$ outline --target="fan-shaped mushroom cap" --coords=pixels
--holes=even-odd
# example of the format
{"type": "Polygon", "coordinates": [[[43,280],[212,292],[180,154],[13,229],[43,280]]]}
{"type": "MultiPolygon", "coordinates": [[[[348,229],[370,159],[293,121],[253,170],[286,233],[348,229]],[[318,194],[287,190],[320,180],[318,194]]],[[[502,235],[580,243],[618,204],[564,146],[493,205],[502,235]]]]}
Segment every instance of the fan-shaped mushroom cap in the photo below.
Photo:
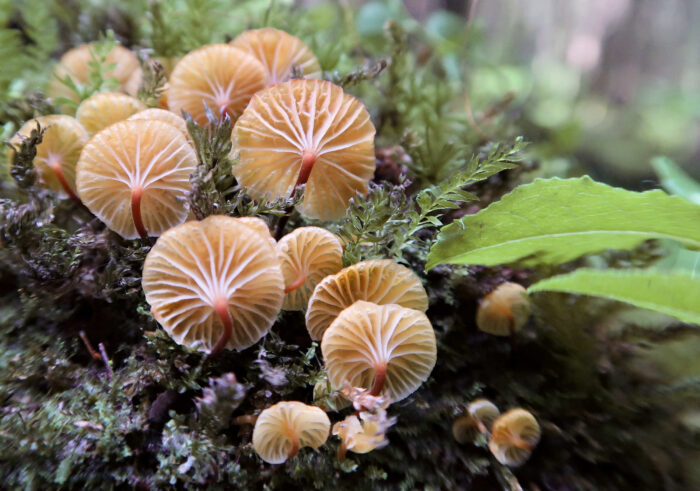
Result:
{"type": "Polygon", "coordinates": [[[235,125],[232,135],[235,150],[241,157],[232,170],[238,181],[249,190],[254,199],[289,197],[297,186],[306,183],[304,198],[299,207],[300,212],[308,217],[329,220],[341,218],[346,211],[349,201],[357,192],[366,193],[375,168],[374,141],[375,130],[367,111],[360,101],[343,92],[342,88],[326,81],[301,79],[275,85],[256,94],[235,125]]]}
{"type": "Polygon", "coordinates": [[[259,218],[255,217],[245,216],[247,217],[237,217],[241,222],[248,225],[257,233],[263,238],[268,241],[273,248],[275,248],[277,243],[273,237],[267,224],[265,221],[259,218]]]}
{"type": "Polygon", "coordinates": [[[254,227],[242,219],[213,215],[201,221],[190,221],[169,230],[162,235],[148,254],[144,266],[142,283],[146,298],[156,319],[176,342],[204,352],[212,352],[226,330],[231,331],[225,346],[230,349],[241,350],[251,346],[267,333],[281,309],[284,285],[281,271],[272,244],[254,227]]]}
{"type": "Polygon", "coordinates": [[[270,85],[287,81],[292,77],[292,68],[296,67],[306,78],[321,78],[321,69],[318,61],[313,53],[304,42],[298,38],[278,29],[266,28],[244,31],[231,42],[232,46],[242,49],[254,56],[263,63],[268,73],[270,85]]]}
{"type": "Polygon", "coordinates": [[[128,118],[137,112],[145,110],[146,106],[138,100],[125,94],[110,92],[105,93],[97,93],[82,102],[78,108],[76,113],[76,117],[91,136],[110,125],[128,118]]]}
{"type": "Polygon", "coordinates": [[[163,109],[155,108],[149,108],[134,114],[127,119],[132,120],[155,120],[164,122],[174,126],[189,140],[189,136],[185,120],[181,117],[172,112],[163,109]]]}
{"type": "Polygon", "coordinates": [[[423,312],[396,305],[378,305],[363,301],[358,301],[340,313],[323,335],[321,347],[330,382],[334,386],[341,386],[346,380],[354,387],[372,388],[371,393],[377,396],[383,388],[392,401],[398,401],[413,393],[428,377],[436,363],[436,343],[434,331],[427,317],[423,312]]]}
{"type": "MultiPolygon", "coordinates": [[[[29,137],[32,131],[37,128],[37,124],[45,130],[42,141],[37,147],[37,152],[34,162],[41,180],[48,189],[63,195],[67,195],[76,200],[75,181],[76,166],[81,152],[88,140],[88,134],[81,124],[74,118],[66,115],[50,115],[36,118],[25,123],[11,141],[13,145],[18,146],[22,139],[29,137]]],[[[14,152],[9,151],[10,160],[12,160],[14,152]]]]}
{"type": "Polygon", "coordinates": [[[146,121],[123,121],[110,126],[90,139],[81,154],[77,167],[77,192],[84,204],[111,229],[128,239],[146,235],[157,236],[186,219],[188,211],[187,194],[190,188],[189,178],[198,163],[193,148],[178,129],[164,122],[150,120],[146,121]]]}
{"type": "Polygon", "coordinates": [[[204,107],[209,107],[215,115],[227,113],[233,122],[240,116],[253,94],[267,85],[268,77],[264,67],[256,58],[242,50],[225,44],[213,44],[198,49],[188,54],[179,61],[175,67],[169,81],[168,98],[169,109],[179,114],[183,111],[189,113],[196,122],[203,126],[209,124],[204,107]]]}
{"type": "Polygon", "coordinates": [[[461,417],[456,420],[453,425],[452,430],[454,438],[460,443],[465,443],[474,440],[479,433],[490,433],[493,423],[500,414],[498,408],[491,402],[485,399],[478,399],[471,402],[467,409],[467,415],[461,417]]]}
{"type": "Polygon", "coordinates": [[[315,449],[324,444],[328,437],[330,429],[330,421],[325,412],[319,408],[294,401],[284,401],[276,404],[262,411],[256,422],[253,433],[253,446],[257,454],[266,462],[273,464],[281,464],[289,458],[294,457],[301,447],[309,446],[315,449]]]}
{"type": "Polygon", "coordinates": [[[533,415],[524,409],[518,408],[507,411],[494,422],[489,447],[492,453],[501,464],[513,467],[521,465],[526,461],[539,441],[541,434],[540,427],[533,415]]]}
{"type": "Polygon", "coordinates": [[[306,316],[306,326],[313,340],[319,340],[327,328],[340,312],[358,300],[363,300],[379,304],[396,304],[413,309],[424,311],[428,309],[428,298],[419,278],[409,269],[389,259],[379,259],[360,262],[343,269],[334,275],[328,276],[317,285],[309,301],[306,316]]]}
{"type": "Polygon", "coordinates": [[[287,292],[283,306],[283,310],[300,310],[305,308],[316,284],[328,275],[336,273],[342,268],[342,244],[338,237],[323,228],[317,227],[300,227],[283,237],[277,244],[277,252],[285,279],[286,288],[287,292]]]}
{"type": "MultiPolygon", "coordinates": [[[[91,51],[93,48],[92,44],[83,44],[68,51],[62,56],[59,63],[55,68],[48,89],[48,95],[53,98],[64,97],[79,102],[77,95],[59,80],[68,76],[79,86],[87,83],[91,69],[89,65],[95,58],[91,51]]],[[[106,78],[115,78],[123,89],[133,72],[139,68],[139,63],[136,55],[124,47],[116,45],[105,58],[105,66],[112,66],[102,74],[106,78]]]]}
{"type": "Polygon", "coordinates": [[[478,307],[476,321],[479,329],[490,334],[501,336],[509,336],[523,328],[529,317],[531,309],[526,289],[517,283],[506,282],[501,284],[493,291],[484,297],[478,307]]]}

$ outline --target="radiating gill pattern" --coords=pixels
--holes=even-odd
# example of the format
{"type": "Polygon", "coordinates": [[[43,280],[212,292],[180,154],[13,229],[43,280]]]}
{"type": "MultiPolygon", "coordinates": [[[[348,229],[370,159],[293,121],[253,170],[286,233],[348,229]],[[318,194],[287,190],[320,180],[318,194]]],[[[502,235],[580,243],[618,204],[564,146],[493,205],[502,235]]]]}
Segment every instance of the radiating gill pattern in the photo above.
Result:
{"type": "Polygon", "coordinates": [[[523,464],[529,457],[539,441],[541,434],[541,430],[537,421],[531,413],[520,408],[510,410],[503,414],[494,422],[489,447],[493,454],[501,464],[516,467],[523,464]]]}
{"type": "Polygon", "coordinates": [[[290,196],[300,174],[305,155],[314,158],[299,211],[308,217],[329,220],[337,219],[343,216],[350,200],[357,192],[366,193],[375,168],[374,143],[375,130],[367,111],[361,102],[330,82],[318,80],[292,80],[269,88],[256,94],[236,124],[233,131],[234,147],[240,158],[233,171],[238,181],[248,189],[253,197],[273,199],[290,196]]]}
{"type": "Polygon", "coordinates": [[[169,81],[168,100],[169,109],[179,115],[182,111],[189,113],[198,124],[204,126],[209,123],[205,110],[208,106],[215,115],[228,114],[232,121],[236,121],[250,100],[254,93],[262,89],[267,85],[268,77],[264,66],[254,57],[244,51],[225,44],[216,44],[203,47],[192,52],[181,59],[175,67],[169,81]]]}
{"type": "Polygon", "coordinates": [[[330,382],[335,387],[342,387],[347,380],[353,387],[371,388],[375,378],[375,367],[386,365],[386,378],[382,392],[388,395],[392,401],[398,401],[413,393],[429,376],[436,362],[436,343],[434,331],[427,317],[423,312],[393,304],[387,305],[378,305],[368,302],[358,301],[340,313],[323,335],[321,347],[330,382]]]}
{"type": "Polygon", "coordinates": [[[160,121],[136,121],[130,120],[117,123],[108,127],[89,140],[82,153],[77,168],[77,191],[83,203],[111,229],[128,239],[139,238],[132,209],[132,198],[136,195],[140,196],[140,213],[145,229],[150,236],[157,236],[186,219],[188,211],[187,195],[190,189],[189,178],[197,164],[196,156],[190,144],[176,127],[160,121]]]}
{"type": "Polygon", "coordinates": [[[253,434],[253,446],[262,459],[271,464],[280,464],[287,460],[293,447],[293,438],[298,439],[298,448],[309,446],[315,449],[326,442],[330,429],[330,420],[324,411],[317,407],[308,405],[295,401],[282,401],[262,411],[256,422],[253,434]]]}
{"type": "Polygon", "coordinates": [[[173,112],[157,108],[150,108],[145,110],[137,112],[128,118],[130,120],[158,120],[172,125],[179,129],[185,138],[190,139],[185,120],[181,117],[173,112]]]}
{"type": "MultiPolygon", "coordinates": [[[[37,123],[45,130],[42,141],[37,147],[37,153],[34,160],[41,182],[49,189],[63,196],[67,193],[61,178],[62,175],[70,191],[75,193],[76,166],[81,152],[88,140],[88,134],[79,122],[74,118],[64,115],[50,115],[36,118],[26,122],[10,142],[17,147],[23,138],[28,138],[32,130],[37,129],[37,123]]],[[[10,161],[13,157],[13,152],[10,150],[10,161]]]]}
{"type": "Polygon", "coordinates": [[[269,76],[269,85],[287,81],[292,77],[292,70],[294,66],[305,78],[321,78],[321,68],[315,56],[305,43],[298,38],[278,29],[270,28],[244,31],[231,42],[232,46],[242,49],[256,57],[265,67],[269,76]]]}
{"type": "Polygon", "coordinates": [[[223,333],[223,325],[215,306],[225,304],[233,323],[233,331],[226,347],[230,349],[242,350],[258,341],[269,330],[281,308],[284,293],[282,274],[272,246],[259,230],[239,219],[225,216],[210,216],[204,220],[187,222],[164,233],[146,257],[143,274],[143,289],[154,316],[175,341],[201,351],[210,352],[223,333]]]}
{"type": "Polygon", "coordinates": [[[75,116],[91,136],[112,124],[125,120],[136,113],[145,110],[146,106],[137,99],[128,95],[112,92],[97,93],[82,102],[78,108],[75,116]]]}
{"type": "Polygon", "coordinates": [[[277,244],[277,251],[285,281],[286,287],[294,286],[296,288],[286,294],[283,306],[283,310],[300,310],[305,308],[316,285],[326,276],[337,273],[342,267],[342,244],[337,236],[320,227],[301,227],[283,237],[277,244]]]}
{"type": "Polygon", "coordinates": [[[389,259],[379,259],[357,263],[323,279],[316,287],[309,301],[306,316],[306,325],[312,339],[320,340],[324,332],[339,313],[358,300],[364,300],[378,304],[395,304],[414,309],[425,311],[428,307],[428,298],[419,278],[409,269],[389,259]]]}

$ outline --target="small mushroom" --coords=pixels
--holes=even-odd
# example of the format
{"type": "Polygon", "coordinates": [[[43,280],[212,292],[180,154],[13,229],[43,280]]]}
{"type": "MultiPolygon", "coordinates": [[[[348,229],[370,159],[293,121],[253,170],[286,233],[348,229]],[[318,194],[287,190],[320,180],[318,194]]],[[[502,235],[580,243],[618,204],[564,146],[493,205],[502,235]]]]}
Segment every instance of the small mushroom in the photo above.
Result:
{"type": "Polygon", "coordinates": [[[379,395],[384,391],[393,402],[403,399],[415,391],[429,376],[436,362],[436,341],[434,332],[429,320],[423,312],[393,304],[381,305],[363,301],[359,301],[342,311],[325,332],[321,344],[321,348],[330,383],[336,387],[342,386],[346,380],[354,387],[370,388],[370,395],[379,395]]]}
{"type": "Polygon", "coordinates": [[[303,201],[298,210],[307,217],[328,220],[339,219],[344,215],[350,200],[357,193],[366,193],[375,169],[374,140],[375,129],[363,104],[358,100],[343,92],[342,88],[326,81],[306,79],[297,79],[272,86],[257,93],[236,123],[232,135],[234,145],[233,152],[237,152],[240,158],[233,168],[233,174],[255,199],[274,199],[292,197],[302,185],[306,185],[303,201]]]}
{"type": "Polygon", "coordinates": [[[168,97],[169,110],[179,114],[183,111],[190,114],[199,125],[204,126],[210,124],[205,111],[207,107],[215,114],[222,116],[226,114],[235,122],[248,104],[254,93],[262,89],[267,85],[268,77],[264,66],[256,58],[242,50],[225,44],[214,44],[202,47],[184,56],[176,65],[169,80],[168,97]]]}
{"type": "Polygon", "coordinates": [[[114,92],[108,92],[104,93],[97,93],[84,100],[77,109],[76,117],[90,135],[94,135],[101,130],[115,123],[126,119],[138,112],[146,109],[146,106],[138,100],[128,95],[114,92]]]}
{"type": "Polygon", "coordinates": [[[177,128],[164,122],[151,120],[119,122],[104,129],[89,140],[82,152],[77,165],[77,192],[84,204],[111,229],[127,239],[159,235],[170,228],[185,221],[188,211],[187,195],[191,186],[189,179],[197,164],[197,158],[191,145],[177,128]]]}
{"type": "MultiPolygon", "coordinates": [[[[68,51],[63,55],[54,70],[48,88],[48,95],[52,98],[66,97],[76,102],[80,102],[77,95],[61,81],[67,76],[78,86],[83,86],[88,82],[90,74],[93,69],[90,65],[97,60],[93,44],[83,44],[68,51]]],[[[122,89],[135,71],[139,69],[139,62],[136,55],[124,47],[117,45],[107,54],[103,67],[105,70],[102,75],[106,79],[116,79],[122,89]]]]}
{"type": "Polygon", "coordinates": [[[306,78],[321,78],[321,69],[318,61],[306,44],[298,38],[280,30],[269,27],[265,28],[245,31],[235,38],[230,44],[247,52],[254,56],[264,64],[269,76],[269,84],[271,85],[289,80],[293,76],[293,68],[306,78]]]}
{"type": "Polygon", "coordinates": [[[328,276],[317,285],[309,301],[306,316],[307,329],[314,340],[320,340],[324,332],[340,312],[358,300],[363,300],[379,304],[396,304],[413,309],[424,311],[428,309],[428,298],[420,280],[411,270],[390,259],[379,259],[360,262],[343,269],[334,275],[328,276]]]}
{"type": "MultiPolygon", "coordinates": [[[[24,124],[18,132],[12,139],[10,143],[17,146],[23,138],[27,138],[38,125],[45,130],[42,141],[37,147],[37,152],[34,163],[42,183],[49,189],[60,194],[65,194],[79,204],[81,203],[76,193],[75,184],[76,165],[82,150],[88,140],[88,135],[84,128],[75,118],[64,115],[50,115],[39,117],[24,124]]],[[[10,162],[14,153],[10,151],[10,162]]]]}
{"type": "Polygon", "coordinates": [[[297,455],[300,448],[308,446],[316,449],[326,442],[330,429],[330,420],[324,411],[317,407],[311,406],[295,401],[282,401],[262,411],[256,421],[253,433],[253,446],[257,454],[266,462],[272,464],[280,464],[297,455]]]}
{"type": "Polygon", "coordinates": [[[190,137],[187,128],[185,120],[181,117],[170,111],[157,108],[150,108],[138,112],[129,117],[128,120],[155,120],[164,122],[174,126],[189,140],[190,137]]]}
{"type": "Polygon", "coordinates": [[[162,235],[148,254],[144,264],[142,286],[154,317],[177,343],[214,355],[225,348],[241,350],[251,346],[267,333],[282,307],[284,282],[273,246],[258,228],[243,219],[214,215],[201,221],[190,221],[169,230],[162,235]]]}
{"type": "Polygon", "coordinates": [[[507,282],[501,284],[493,291],[485,296],[478,307],[476,319],[478,328],[487,333],[499,336],[507,336],[512,335],[521,329],[526,323],[530,315],[531,309],[526,289],[517,283],[507,282]]]}
{"type": "Polygon", "coordinates": [[[485,434],[489,434],[494,422],[500,413],[497,407],[491,402],[485,399],[478,399],[471,402],[467,408],[466,415],[459,418],[453,423],[452,430],[455,440],[460,443],[465,443],[474,441],[479,433],[485,434]]]}
{"type": "Polygon", "coordinates": [[[300,227],[283,237],[277,244],[277,252],[285,279],[285,301],[283,305],[283,310],[301,310],[305,308],[315,287],[322,279],[331,274],[337,273],[342,267],[342,257],[343,251],[342,244],[339,238],[330,232],[320,227],[300,227]]]}
{"type": "Polygon", "coordinates": [[[520,408],[516,408],[508,411],[496,419],[493,426],[489,447],[492,453],[500,463],[512,467],[516,467],[521,465],[527,460],[538,443],[541,435],[540,427],[535,418],[530,412],[520,408]]]}

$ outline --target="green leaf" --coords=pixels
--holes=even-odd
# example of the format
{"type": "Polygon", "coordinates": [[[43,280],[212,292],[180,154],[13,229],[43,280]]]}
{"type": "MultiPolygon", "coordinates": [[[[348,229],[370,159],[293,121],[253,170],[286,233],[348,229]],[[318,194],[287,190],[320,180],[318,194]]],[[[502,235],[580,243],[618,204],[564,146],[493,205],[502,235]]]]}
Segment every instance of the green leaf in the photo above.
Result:
{"type": "Polygon", "coordinates": [[[427,270],[444,263],[492,265],[517,262],[527,266],[539,264],[562,264],[585,254],[596,253],[606,249],[629,249],[648,239],[660,238],[675,240],[692,249],[700,249],[700,207],[681,198],[670,196],[659,190],[637,193],[599,183],[586,176],[573,179],[537,179],[533,183],[521,186],[477,214],[466,216],[442,229],[428,257],[427,270]]]}
{"type": "Polygon", "coordinates": [[[694,180],[686,173],[674,162],[666,157],[657,157],[652,160],[652,165],[661,182],[661,184],[669,193],[680,196],[696,204],[700,204],[700,183],[694,180]]]}
{"type": "Polygon", "coordinates": [[[673,316],[684,322],[700,324],[700,277],[681,272],[666,273],[655,269],[643,270],[608,270],[580,269],[572,273],[543,280],[533,285],[528,289],[529,293],[544,291],[555,291],[596,296],[628,303],[633,305],[673,316]]]}

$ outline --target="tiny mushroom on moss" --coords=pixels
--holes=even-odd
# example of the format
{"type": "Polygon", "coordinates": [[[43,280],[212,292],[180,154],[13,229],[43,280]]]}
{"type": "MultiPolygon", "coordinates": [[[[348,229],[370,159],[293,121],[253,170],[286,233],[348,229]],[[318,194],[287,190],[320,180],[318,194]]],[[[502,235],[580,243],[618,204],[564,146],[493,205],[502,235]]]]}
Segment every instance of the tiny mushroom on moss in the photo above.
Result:
{"type": "Polygon", "coordinates": [[[94,135],[101,130],[117,122],[125,120],[137,112],[145,110],[146,106],[138,100],[128,95],[114,92],[108,92],[104,93],[97,93],[84,100],[77,109],[76,117],[90,135],[94,135]]]}
{"type": "Polygon", "coordinates": [[[428,296],[419,278],[409,269],[390,259],[376,259],[357,263],[323,279],[316,287],[309,301],[306,316],[306,326],[313,340],[321,339],[324,332],[340,312],[358,300],[363,300],[377,304],[396,304],[413,309],[424,311],[428,309],[428,296]]]}
{"type": "Polygon", "coordinates": [[[423,312],[394,304],[380,305],[363,301],[358,301],[340,313],[323,335],[321,348],[330,383],[337,388],[347,381],[354,387],[370,388],[370,395],[384,394],[392,401],[399,401],[411,394],[428,378],[436,362],[436,339],[431,323],[423,312]]]}
{"type": "Polygon", "coordinates": [[[459,418],[453,423],[452,430],[455,440],[461,443],[466,443],[474,440],[479,433],[486,434],[490,433],[493,423],[500,414],[500,412],[496,405],[485,399],[478,399],[471,402],[467,408],[466,415],[459,418]]]}
{"type": "Polygon", "coordinates": [[[185,120],[181,117],[173,112],[157,108],[149,108],[134,114],[127,119],[132,120],[158,120],[173,125],[189,140],[190,137],[187,128],[185,120]]]}
{"type": "Polygon", "coordinates": [[[525,288],[516,283],[507,282],[501,284],[494,290],[482,299],[477,311],[476,322],[480,330],[493,335],[502,336],[512,335],[521,329],[526,324],[531,312],[530,302],[525,288]]]}
{"type": "Polygon", "coordinates": [[[257,419],[253,432],[253,446],[256,452],[265,462],[273,464],[280,464],[297,455],[300,448],[308,446],[316,449],[325,443],[328,437],[330,429],[330,421],[325,412],[320,408],[295,401],[283,401],[263,410],[257,419]]]}
{"type": "Polygon", "coordinates": [[[516,408],[508,411],[497,418],[493,425],[489,448],[498,461],[502,464],[512,467],[520,466],[527,460],[540,440],[541,432],[538,422],[530,412],[521,408],[516,408]]]}
{"type": "Polygon", "coordinates": [[[128,120],[113,124],[92,137],[85,146],[78,161],[76,182],[78,195],[85,205],[111,229],[127,239],[142,237],[157,236],[174,226],[184,222],[188,213],[187,196],[191,187],[189,179],[197,164],[197,158],[191,145],[177,128],[164,122],[152,120],[128,120]]]}
{"type": "Polygon", "coordinates": [[[251,346],[267,333],[281,309],[284,285],[282,274],[267,229],[254,224],[261,220],[212,215],[201,221],[190,221],[169,230],[161,236],[146,257],[143,272],[143,289],[154,316],[176,342],[214,355],[225,348],[241,350],[251,346]]]}
{"type": "Polygon", "coordinates": [[[340,239],[329,231],[319,227],[300,227],[285,236],[277,243],[276,249],[285,279],[285,300],[283,310],[301,310],[306,308],[309,299],[316,285],[326,276],[336,273],[342,269],[342,260],[343,248],[340,239]]]}

